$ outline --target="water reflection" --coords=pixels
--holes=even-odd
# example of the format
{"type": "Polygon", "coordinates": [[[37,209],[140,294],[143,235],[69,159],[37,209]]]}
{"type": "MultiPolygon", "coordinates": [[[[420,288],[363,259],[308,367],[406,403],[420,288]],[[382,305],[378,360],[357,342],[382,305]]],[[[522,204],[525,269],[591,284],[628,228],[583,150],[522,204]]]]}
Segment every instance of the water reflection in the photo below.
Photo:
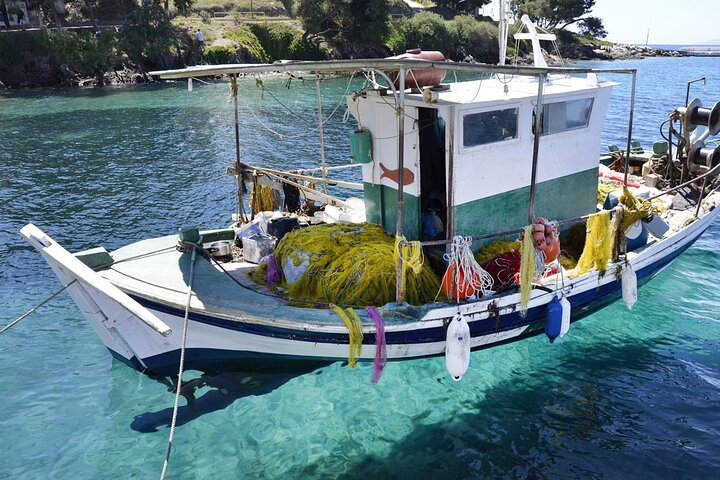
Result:
{"type": "MultiPolygon", "coordinates": [[[[180,392],[186,403],[179,407],[176,425],[180,426],[209,413],[224,409],[237,400],[245,397],[266,395],[294,378],[313,372],[317,375],[322,374],[322,368],[330,364],[327,362],[304,362],[297,365],[288,365],[278,372],[277,367],[244,371],[233,371],[202,373],[198,376],[188,379],[189,375],[185,375],[180,392]]],[[[136,416],[130,426],[133,430],[145,433],[157,431],[160,426],[169,427],[172,419],[173,408],[169,407],[161,410],[144,412],[136,416]]],[[[154,379],[167,387],[167,391],[174,396],[176,391],[176,384],[170,376],[154,379]]]]}

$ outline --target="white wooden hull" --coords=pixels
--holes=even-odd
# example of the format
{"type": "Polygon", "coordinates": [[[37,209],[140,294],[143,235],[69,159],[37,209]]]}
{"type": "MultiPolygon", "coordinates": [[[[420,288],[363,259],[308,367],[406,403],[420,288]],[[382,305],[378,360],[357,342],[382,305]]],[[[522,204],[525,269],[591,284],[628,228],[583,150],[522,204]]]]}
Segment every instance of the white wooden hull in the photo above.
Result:
{"type": "MultiPolygon", "coordinates": [[[[28,224],[21,233],[45,258],[63,284],[75,281],[68,291],[103,343],[118,358],[138,369],[167,374],[177,368],[183,328],[184,305],[157,302],[125,289],[125,293],[108,289],[109,282],[91,270],[34,226],[28,224]]],[[[298,320],[298,307],[288,307],[278,299],[264,318],[251,312],[239,314],[234,318],[229,315],[205,310],[195,305],[190,309],[187,348],[188,368],[227,367],[253,362],[308,360],[347,360],[349,342],[346,329],[341,322],[329,322],[335,313],[319,309],[311,313],[321,320],[316,323],[307,320],[308,309],[301,309],[306,319],[298,320]]],[[[544,326],[546,305],[555,295],[554,282],[547,289],[534,289],[526,318],[518,315],[519,293],[493,296],[485,300],[460,305],[436,304],[416,321],[386,323],[387,355],[390,360],[408,359],[443,354],[445,349],[444,325],[459,309],[465,316],[471,329],[471,347],[476,350],[538,334],[544,326]]],[[[649,245],[629,259],[640,282],[649,279],[690,246],[713,222],[720,210],[714,209],[688,226],[666,238],[649,245]]],[[[574,279],[565,279],[564,291],[573,308],[573,321],[620,297],[620,283],[615,274],[615,265],[611,265],[604,277],[594,271],[574,279]]],[[[371,360],[375,357],[374,326],[367,319],[364,323],[365,342],[360,360],[371,360]]],[[[392,314],[392,307],[385,306],[383,316],[392,314]]]]}

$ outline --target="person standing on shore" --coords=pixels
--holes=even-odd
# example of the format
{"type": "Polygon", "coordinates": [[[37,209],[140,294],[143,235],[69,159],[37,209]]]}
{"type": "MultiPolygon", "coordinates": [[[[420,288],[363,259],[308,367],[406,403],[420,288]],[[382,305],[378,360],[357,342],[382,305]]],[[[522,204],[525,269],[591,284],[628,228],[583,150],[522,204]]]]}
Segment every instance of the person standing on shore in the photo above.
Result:
{"type": "Polygon", "coordinates": [[[202,50],[204,45],[204,35],[202,31],[198,28],[197,32],[196,33],[196,37],[199,49],[202,50]]]}

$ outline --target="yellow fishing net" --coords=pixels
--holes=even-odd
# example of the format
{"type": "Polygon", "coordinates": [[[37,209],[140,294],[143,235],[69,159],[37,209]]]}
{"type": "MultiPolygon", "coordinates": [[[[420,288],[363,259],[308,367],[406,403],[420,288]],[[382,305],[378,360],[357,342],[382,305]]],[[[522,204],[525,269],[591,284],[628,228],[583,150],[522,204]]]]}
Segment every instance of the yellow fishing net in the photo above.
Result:
{"type": "MultiPolygon", "coordinates": [[[[322,224],[296,230],[285,235],[275,250],[278,265],[285,271],[289,261],[293,265],[304,270],[294,283],[288,285],[286,277],[281,285],[291,299],[313,302],[325,302],[343,305],[364,306],[378,306],[395,301],[396,271],[396,256],[395,240],[378,225],[370,224],[351,225],[335,224],[322,224]]],[[[413,266],[406,274],[405,301],[416,305],[433,302],[440,286],[438,276],[426,265],[419,265],[414,260],[420,247],[412,246],[400,254],[408,260],[402,265],[413,266]]]]}
{"type": "Polygon", "coordinates": [[[482,248],[475,254],[475,258],[478,264],[482,266],[484,265],[497,255],[508,252],[512,250],[520,250],[522,244],[518,241],[495,241],[482,248]]]}
{"type": "Polygon", "coordinates": [[[642,219],[649,219],[654,213],[652,203],[648,200],[640,198],[634,196],[627,187],[623,187],[623,192],[619,199],[624,208],[623,216],[620,227],[622,232],[624,232],[635,222],[642,219]]]}
{"type": "Polygon", "coordinates": [[[603,276],[607,269],[607,265],[612,255],[612,234],[610,226],[610,210],[604,210],[590,216],[587,222],[585,243],[583,251],[576,268],[570,275],[575,276],[581,275],[596,267],[603,276]]]}
{"type": "Polygon", "coordinates": [[[274,197],[272,188],[268,186],[254,183],[252,185],[250,196],[250,203],[253,213],[256,214],[261,211],[271,211],[275,210],[277,206],[274,197]]]}
{"type": "Polygon", "coordinates": [[[344,310],[336,305],[331,305],[331,307],[336,314],[342,319],[349,331],[349,354],[348,363],[351,368],[355,368],[357,359],[362,353],[363,332],[362,331],[362,322],[357,313],[353,308],[348,308],[344,310]]]}
{"type": "Polygon", "coordinates": [[[421,243],[417,241],[409,242],[403,237],[395,236],[395,243],[394,258],[396,266],[399,259],[401,263],[401,298],[405,299],[405,294],[407,286],[407,273],[408,269],[412,269],[413,273],[417,275],[421,273],[424,262],[424,257],[421,243]]]}
{"type": "Polygon", "coordinates": [[[533,239],[534,225],[529,225],[524,228],[523,237],[521,247],[520,289],[520,313],[523,317],[527,313],[528,305],[532,289],[532,283],[536,275],[536,262],[535,247],[533,239]]]}
{"type": "Polygon", "coordinates": [[[610,193],[614,191],[619,190],[622,186],[615,184],[598,183],[597,202],[603,204],[610,193]]]}

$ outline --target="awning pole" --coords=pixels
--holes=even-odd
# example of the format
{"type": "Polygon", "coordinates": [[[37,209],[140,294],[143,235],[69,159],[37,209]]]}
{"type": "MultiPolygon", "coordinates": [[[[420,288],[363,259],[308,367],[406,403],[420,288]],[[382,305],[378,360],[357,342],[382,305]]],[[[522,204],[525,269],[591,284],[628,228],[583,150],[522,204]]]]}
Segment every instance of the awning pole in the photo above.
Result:
{"type": "Polygon", "coordinates": [[[231,83],[231,87],[234,110],[235,151],[235,171],[238,173],[237,178],[238,218],[242,215],[242,222],[248,222],[243,207],[243,181],[240,160],[240,148],[239,125],[238,102],[237,98],[238,94],[237,74],[230,75],[231,83]]]}
{"type": "Polygon", "coordinates": [[[546,77],[545,73],[538,74],[538,86],[537,103],[534,124],[534,136],[530,193],[528,217],[528,224],[533,224],[535,215],[535,204],[539,147],[539,143],[542,130],[543,105],[542,102],[543,90],[546,77]]]}
{"type": "MultiPolygon", "coordinates": [[[[398,197],[396,235],[401,237],[403,236],[404,214],[404,132],[405,113],[404,109],[405,105],[405,69],[402,65],[399,70],[399,88],[396,112],[398,117],[398,197]]],[[[402,290],[402,259],[399,254],[396,269],[396,301],[401,303],[404,293],[402,290]]]]}
{"type": "Polygon", "coordinates": [[[316,77],[316,92],[318,113],[319,131],[321,154],[321,171],[323,187],[323,193],[327,194],[327,187],[326,170],[324,140],[324,123],[322,111],[322,106],[320,86],[320,78],[318,74],[316,77]]]}
{"type": "Polygon", "coordinates": [[[632,73],[632,82],[631,91],[630,108],[628,128],[627,147],[624,166],[624,184],[627,185],[629,172],[629,163],[631,148],[631,142],[633,122],[634,112],[634,106],[636,83],[636,73],[634,70],[632,73]]]}

